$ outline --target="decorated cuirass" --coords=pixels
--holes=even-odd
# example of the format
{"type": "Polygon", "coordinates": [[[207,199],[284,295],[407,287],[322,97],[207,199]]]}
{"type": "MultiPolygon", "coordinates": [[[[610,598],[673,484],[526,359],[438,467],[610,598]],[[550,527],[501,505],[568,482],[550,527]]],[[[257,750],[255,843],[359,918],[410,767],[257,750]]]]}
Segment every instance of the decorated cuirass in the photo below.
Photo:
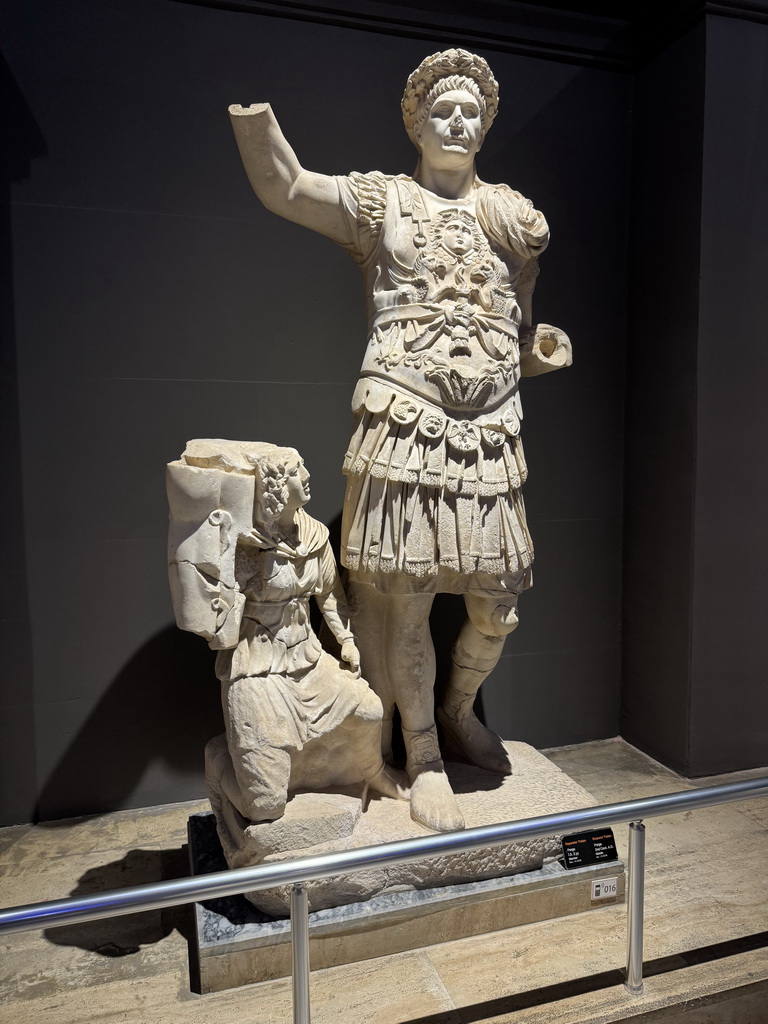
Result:
{"type": "Polygon", "coordinates": [[[369,302],[369,339],[353,407],[377,411],[377,406],[386,403],[397,420],[419,417],[428,433],[452,429],[461,445],[455,422],[471,425],[470,436],[481,429],[517,435],[522,413],[517,389],[520,373],[518,332],[522,314],[516,298],[521,279],[535,270],[535,261],[497,243],[482,230],[477,211],[478,188],[465,200],[446,200],[427,191],[408,178],[383,179],[373,182],[379,192],[379,206],[369,200],[367,207],[379,216],[372,226],[377,236],[370,255],[363,265],[369,302]]]}

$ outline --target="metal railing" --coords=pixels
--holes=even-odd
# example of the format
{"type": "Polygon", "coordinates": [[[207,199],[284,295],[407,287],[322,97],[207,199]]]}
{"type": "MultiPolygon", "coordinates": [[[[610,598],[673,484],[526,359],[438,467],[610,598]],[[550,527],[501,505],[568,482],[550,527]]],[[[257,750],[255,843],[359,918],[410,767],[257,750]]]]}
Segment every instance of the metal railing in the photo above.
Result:
{"type": "Polygon", "coordinates": [[[0,911],[0,934],[85,922],[291,884],[291,927],[294,1024],[310,1024],[308,902],[305,882],[339,873],[410,862],[571,832],[629,822],[629,864],[626,988],[636,994],[643,990],[643,937],[645,829],[642,819],[768,795],[768,776],[761,778],[509,822],[300,859],[154,883],[87,896],[26,905],[0,911]]]}

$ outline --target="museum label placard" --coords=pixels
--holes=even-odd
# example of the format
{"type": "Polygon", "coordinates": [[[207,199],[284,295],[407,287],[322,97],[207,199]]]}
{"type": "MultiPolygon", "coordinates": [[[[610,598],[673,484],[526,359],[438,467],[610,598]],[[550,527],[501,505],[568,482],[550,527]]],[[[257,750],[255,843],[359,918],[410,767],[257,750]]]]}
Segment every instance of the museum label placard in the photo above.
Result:
{"type": "Polygon", "coordinates": [[[561,842],[565,867],[570,869],[617,860],[618,856],[614,835],[610,828],[590,830],[563,836],[561,842]]]}

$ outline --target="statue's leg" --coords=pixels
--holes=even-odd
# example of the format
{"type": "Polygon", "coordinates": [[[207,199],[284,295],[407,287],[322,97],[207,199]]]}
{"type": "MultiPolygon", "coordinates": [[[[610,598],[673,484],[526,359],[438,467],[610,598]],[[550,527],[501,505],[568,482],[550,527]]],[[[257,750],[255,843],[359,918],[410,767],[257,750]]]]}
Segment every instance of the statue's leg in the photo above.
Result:
{"type": "Polygon", "coordinates": [[[496,665],[502,653],[506,636],[516,628],[518,621],[516,609],[517,594],[502,599],[465,594],[468,617],[452,649],[452,667],[448,687],[441,707],[436,715],[444,734],[446,749],[456,751],[468,762],[490,771],[509,774],[512,770],[506,750],[499,737],[480,722],[473,712],[474,701],[480,686],[496,665]]]}
{"type": "Polygon", "coordinates": [[[406,769],[411,782],[411,815],[414,820],[436,831],[451,831],[464,827],[463,817],[449,783],[440,754],[434,719],[435,656],[429,625],[429,616],[433,599],[432,595],[407,595],[391,594],[386,597],[387,606],[386,633],[387,670],[397,706],[400,713],[407,756],[406,769]]]}
{"type": "Polygon", "coordinates": [[[264,736],[270,724],[264,722],[264,715],[258,699],[258,685],[251,679],[246,678],[223,684],[222,699],[228,747],[232,765],[232,776],[224,775],[221,785],[226,795],[244,817],[253,822],[275,820],[283,815],[287,801],[291,767],[291,755],[289,751],[265,742],[264,736]]]}
{"type": "Polygon", "coordinates": [[[291,763],[290,753],[279,748],[264,746],[243,758],[236,754],[237,762],[230,760],[230,765],[224,765],[219,780],[222,791],[243,817],[251,822],[272,821],[282,817],[285,811],[291,763]]]}
{"type": "Polygon", "coordinates": [[[387,599],[372,586],[364,583],[358,583],[351,579],[347,583],[347,594],[355,637],[361,651],[361,669],[362,675],[379,698],[383,709],[383,717],[381,723],[381,746],[384,759],[388,761],[392,760],[392,724],[395,698],[387,669],[386,646],[387,599]]]}
{"type": "Polygon", "coordinates": [[[366,689],[364,696],[354,714],[345,721],[344,726],[349,735],[348,743],[355,764],[370,788],[384,795],[397,799],[409,799],[408,778],[406,774],[385,763],[381,753],[381,701],[371,689],[366,689]]]}

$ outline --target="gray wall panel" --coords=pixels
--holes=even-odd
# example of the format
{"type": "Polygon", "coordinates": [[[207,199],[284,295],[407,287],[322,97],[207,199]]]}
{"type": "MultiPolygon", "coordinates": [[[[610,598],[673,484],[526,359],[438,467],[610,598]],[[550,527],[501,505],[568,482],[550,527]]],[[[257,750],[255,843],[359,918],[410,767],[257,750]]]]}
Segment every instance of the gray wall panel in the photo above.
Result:
{"type": "Polygon", "coordinates": [[[768,241],[768,27],[729,19],[710,19],[707,34],[707,94],[704,145],[702,248],[696,478],[697,495],[691,721],[691,772],[698,775],[768,764],[768,629],[768,478],[766,448],[768,433],[768,349],[766,345],[768,241]]]}
{"type": "Polygon", "coordinates": [[[696,401],[704,66],[704,26],[700,24],[636,75],[633,115],[633,208],[630,253],[630,310],[628,345],[625,499],[625,559],[624,566],[622,736],[683,772],[687,764],[693,523],[695,492],[694,468],[696,401]]]}

